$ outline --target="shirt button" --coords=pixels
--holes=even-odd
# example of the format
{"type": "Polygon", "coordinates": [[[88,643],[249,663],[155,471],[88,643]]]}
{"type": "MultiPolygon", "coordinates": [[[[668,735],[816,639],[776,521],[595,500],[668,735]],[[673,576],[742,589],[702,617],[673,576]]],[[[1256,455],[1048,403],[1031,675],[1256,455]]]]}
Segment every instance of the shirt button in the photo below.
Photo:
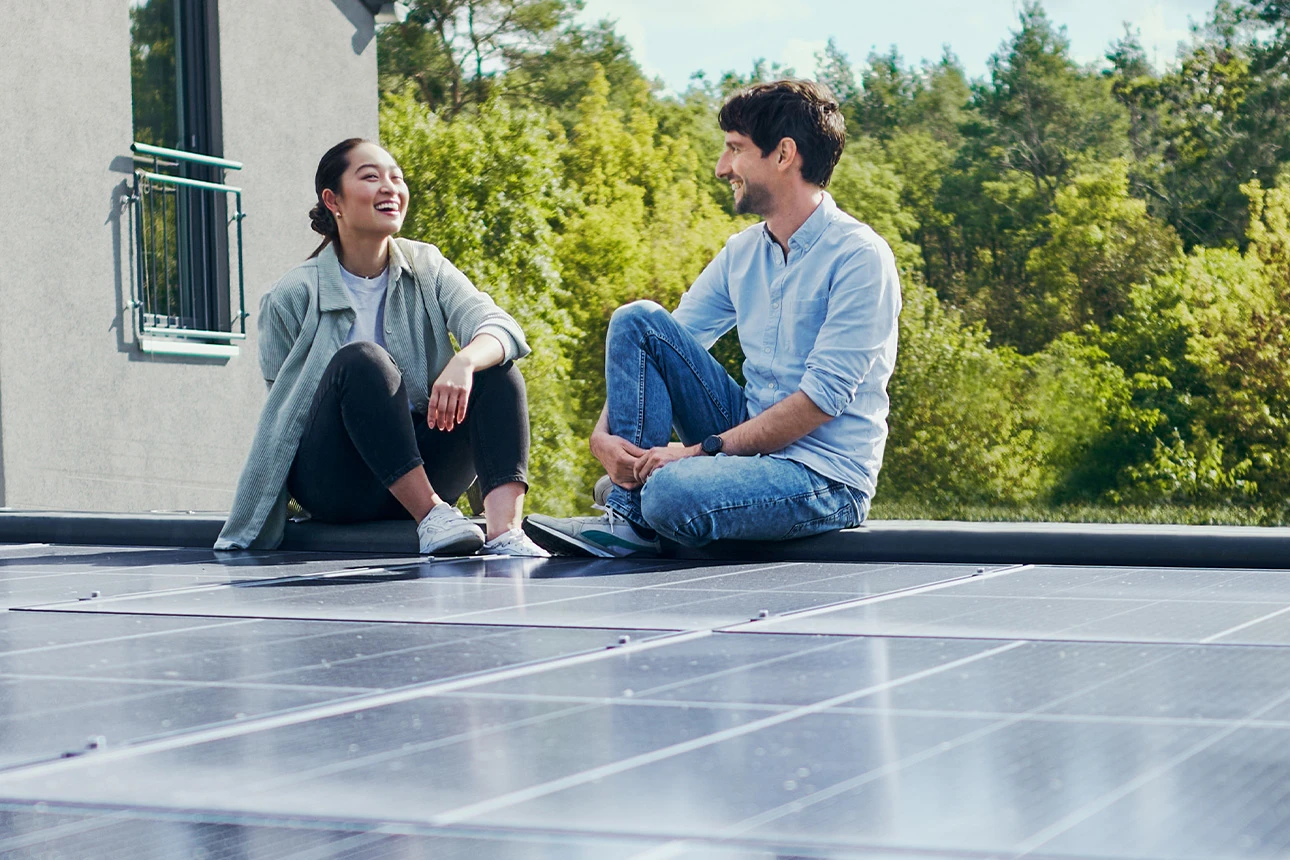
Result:
{"type": "Polygon", "coordinates": [[[772,382],[770,383],[769,384],[769,388],[773,390],[777,387],[776,383],[772,382]]]}
{"type": "Polygon", "coordinates": [[[780,304],[778,301],[777,301],[771,304],[772,309],[778,309],[780,304]]]}
{"type": "Polygon", "coordinates": [[[771,348],[767,347],[763,349],[765,354],[769,354],[772,352],[771,348]]]}

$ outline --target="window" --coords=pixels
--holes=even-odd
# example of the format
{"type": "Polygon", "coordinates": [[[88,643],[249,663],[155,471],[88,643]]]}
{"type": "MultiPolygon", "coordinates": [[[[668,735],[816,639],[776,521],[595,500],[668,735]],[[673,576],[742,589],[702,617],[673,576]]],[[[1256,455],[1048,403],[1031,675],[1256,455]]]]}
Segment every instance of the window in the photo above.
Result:
{"type": "Polygon", "coordinates": [[[245,311],[242,291],[241,190],[225,182],[226,171],[240,169],[242,164],[222,158],[218,64],[218,24],[215,0],[131,0],[131,63],[136,172],[132,197],[135,264],[134,304],[139,345],[146,352],[216,356],[236,354],[234,342],[245,337],[245,311]],[[231,289],[234,277],[237,286],[235,298],[231,289]]]}

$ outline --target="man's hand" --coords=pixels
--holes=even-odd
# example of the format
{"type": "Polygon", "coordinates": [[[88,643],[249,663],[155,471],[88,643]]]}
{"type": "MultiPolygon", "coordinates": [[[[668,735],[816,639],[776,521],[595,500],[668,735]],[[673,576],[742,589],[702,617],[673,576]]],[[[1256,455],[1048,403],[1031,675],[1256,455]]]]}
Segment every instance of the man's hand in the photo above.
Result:
{"type": "Polygon", "coordinates": [[[592,434],[589,442],[592,453],[603,466],[613,483],[625,489],[633,489],[639,486],[640,482],[635,476],[638,461],[645,451],[620,437],[599,430],[592,434]]]}
{"type": "Polygon", "coordinates": [[[654,471],[671,462],[701,454],[701,446],[695,445],[686,447],[678,444],[672,444],[664,447],[656,447],[644,452],[637,462],[635,469],[635,476],[637,481],[642,484],[654,471]]]}
{"type": "Polygon", "coordinates": [[[427,413],[427,426],[443,431],[451,431],[466,418],[469,396],[472,388],[474,368],[472,364],[458,353],[446,366],[432,386],[427,413]]]}

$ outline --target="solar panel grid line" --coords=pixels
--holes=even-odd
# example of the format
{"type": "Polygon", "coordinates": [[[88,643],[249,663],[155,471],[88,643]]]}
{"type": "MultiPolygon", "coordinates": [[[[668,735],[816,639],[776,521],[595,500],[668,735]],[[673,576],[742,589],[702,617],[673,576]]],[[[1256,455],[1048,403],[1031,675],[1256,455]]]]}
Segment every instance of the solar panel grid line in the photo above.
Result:
{"type": "MultiPolygon", "coordinates": [[[[999,721],[973,730],[940,745],[924,749],[852,778],[815,791],[804,798],[798,798],[732,825],[712,835],[712,839],[727,840],[737,838],[760,826],[839,796],[869,783],[988,736],[1025,721],[1044,717],[1043,710],[1083,695],[1109,683],[1124,679],[1149,667],[1141,666],[1110,679],[1106,679],[1072,692],[1039,708],[1016,714],[1000,714],[999,721]]],[[[1210,744],[1196,744],[1194,751],[1216,742],[1242,727],[1229,721],[1215,721],[1220,731],[1210,739],[1210,744]]],[[[676,856],[670,849],[694,841],[691,836],[659,848],[642,856],[659,859],[676,856]]],[[[1267,704],[1259,712],[1264,713],[1290,698],[1290,692],[1267,704]]],[[[1062,722],[1080,723],[1096,722],[1081,716],[1071,716],[1062,722]]],[[[873,844],[865,847],[901,850],[901,845],[873,844]]],[[[1099,799],[1121,796],[1120,792],[1129,793],[1123,786],[1099,799]]],[[[1034,849],[1027,848],[1009,856],[1019,857],[1030,855],[1034,849]]],[[[1010,649],[1001,649],[981,655],[987,659],[1010,649]]],[[[1106,722],[1126,722],[1120,718],[1108,718],[1106,722]]],[[[893,710],[884,708],[877,712],[891,714],[893,710]]],[[[954,712],[957,717],[968,716],[963,712],[954,712]]],[[[832,709],[838,711],[849,710],[844,706],[832,709]]],[[[1167,655],[1154,662],[1158,663],[1168,659],[1167,655]]],[[[1021,646],[1029,643],[1019,642],[1014,646],[1021,646]]],[[[1000,856],[990,852],[991,857],[1000,856]]]]}
{"type": "Polygon", "coordinates": [[[1184,762],[1252,724],[1259,716],[1290,700],[1289,690],[1243,719],[1236,721],[1164,762],[1144,772],[1108,794],[1071,812],[1060,820],[1020,843],[1018,856],[1023,856],[1039,849],[1072,828],[1177,767],[1184,762]]]}
{"type": "MultiPolygon", "coordinates": [[[[119,636],[42,646],[13,650],[0,650],[0,658],[16,656],[24,656],[86,646],[98,646],[172,635],[175,630],[167,629],[119,636]]],[[[209,624],[183,628],[187,631],[198,631],[220,629],[260,623],[263,619],[251,618],[243,619],[222,619],[209,624]]]]}
{"type": "Polygon", "coordinates": [[[1290,606],[1286,606],[1258,618],[1247,621],[1200,640],[1202,644],[1210,644],[1241,631],[1290,612],[1290,606]]]}
{"type": "Polygon", "coordinates": [[[275,860],[333,860],[352,850],[367,847],[384,841],[387,837],[381,833],[361,832],[340,839],[327,845],[310,847],[281,857],[275,860]]]}
{"type": "Polygon", "coordinates": [[[349,695],[367,693],[380,688],[290,684],[275,684],[234,681],[219,682],[176,679],[127,678],[16,673],[12,672],[0,672],[0,678],[18,681],[73,681],[86,684],[114,684],[127,683],[137,685],[184,689],[205,688],[209,689],[293,691],[336,693],[349,695]]]}
{"type": "MultiPolygon", "coordinates": [[[[298,771],[276,782],[256,783],[253,787],[256,791],[270,790],[298,781],[303,777],[344,772],[399,758],[408,754],[445,747],[461,741],[463,737],[451,736],[343,761],[311,771],[298,771]]],[[[804,654],[825,651],[846,643],[832,642],[817,648],[791,652],[781,656],[703,675],[643,691],[645,694],[661,692],[683,685],[712,680],[730,674],[749,670],[800,657],[804,654]]],[[[579,712],[604,706],[607,702],[603,697],[589,697],[575,703],[580,706],[566,710],[541,714],[534,717],[497,726],[492,729],[476,730],[472,738],[504,733],[522,725],[535,724],[569,717],[579,712]]],[[[443,696],[466,697],[463,692],[438,694],[443,696]]],[[[502,698],[479,693],[477,698],[502,698]]],[[[626,699],[625,703],[636,704],[635,699],[626,699]]],[[[553,697],[542,697],[542,701],[553,701],[553,697]]],[[[672,707],[674,703],[663,701],[664,706],[672,707]]],[[[781,712],[792,708],[783,708],[774,711],[781,712]]],[[[710,707],[707,702],[697,707],[710,707]]],[[[746,708],[741,702],[739,708],[746,708]]]]}
{"type": "Polygon", "coordinates": [[[1020,646],[1024,643],[1016,642],[863,689],[844,694],[735,727],[554,780],[431,816],[431,822],[441,825],[458,823],[480,815],[610,776],[637,767],[767,728],[811,714],[823,712],[843,703],[962,666],[1020,646]]]}
{"type": "MultiPolygon", "coordinates": [[[[333,638],[338,636],[359,638],[380,629],[385,625],[349,622],[320,622],[354,626],[342,631],[335,629],[314,633],[276,638],[267,644],[278,646],[290,645],[333,638]]],[[[444,642],[383,651],[378,654],[364,654],[353,657],[328,660],[330,666],[342,665],[379,656],[386,656],[432,650],[436,648],[448,647],[453,643],[444,642]]],[[[221,648],[204,648],[202,653],[205,658],[226,653],[237,653],[245,647],[239,643],[221,648]]],[[[222,625],[215,624],[184,628],[180,631],[170,630],[150,634],[172,636],[178,632],[187,633],[209,629],[219,629],[222,625]]],[[[132,661],[129,665],[132,670],[172,659],[172,655],[163,655],[156,658],[132,661]]],[[[288,668],[242,677],[246,679],[260,678],[297,671],[300,667],[293,666],[288,668]]],[[[115,678],[96,669],[93,676],[98,679],[119,680],[137,680],[133,678],[115,678]]],[[[267,619],[247,619],[229,624],[263,623],[267,619]]],[[[28,653],[0,651],[0,661],[17,653],[28,653]]],[[[88,643],[70,643],[56,647],[63,648],[79,647],[88,643]]],[[[503,636],[513,633],[513,628],[490,635],[503,636]]],[[[82,674],[61,677],[80,679],[82,674]]],[[[488,638],[488,634],[471,639],[488,638]]],[[[278,688],[284,685],[274,684],[278,688]]],[[[294,623],[290,620],[284,623],[294,623]]]]}
{"type": "Polygon", "coordinates": [[[979,574],[970,574],[945,580],[870,596],[865,596],[805,609],[785,612],[763,619],[752,619],[748,622],[722,627],[721,632],[763,632],[762,628],[799,619],[823,615],[845,609],[901,599],[954,587],[963,583],[999,577],[1031,569],[1034,565],[1015,565],[979,574]]]}
{"type": "Polygon", "coordinates": [[[611,654],[629,651],[633,653],[648,651],[666,645],[712,635],[709,631],[687,631],[671,636],[662,636],[637,642],[528,663],[517,666],[429,684],[421,684],[297,710],[288,713],[248,719],[232,725],[201,729],[153,741],[96,751],[92,754],[8,770],[6,774],[76,770],[91,764],[98,765],[127,760],[141,755],[165,751],[333,717],[393,704],[415,700],[495,681],[512,679],[558,667],[573,666],[604,659],[611,654]]]}
{"type": "Polygon", "coordinates": [[[0,834],[0,851],[14,852],[41,847],[52,839],[83,834],[112,827],[124,816],[108,812],[99,817],[66,822],[34,832],[18,836],[0,834]]]}

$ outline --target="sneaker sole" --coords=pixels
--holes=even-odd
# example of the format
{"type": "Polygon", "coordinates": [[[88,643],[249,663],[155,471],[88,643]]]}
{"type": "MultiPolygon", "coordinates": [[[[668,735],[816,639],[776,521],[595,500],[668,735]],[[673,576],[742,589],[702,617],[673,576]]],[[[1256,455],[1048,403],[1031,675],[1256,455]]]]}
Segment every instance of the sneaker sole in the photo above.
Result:
{"type": "Polygon", "coordinates": [[[550,552],[604,558],[614,558],[618,557],[597,545],[582,541],[564,533],[547,527],[526,517],[522,524],[525,533],[538,545],[550,552]]]}
{"type": "Polygon", "coordinates": [[[472,555],[482,547],[484,542],[476,535],[466,533],[439,546],[420,553],[426,555],[472,555]]]}

